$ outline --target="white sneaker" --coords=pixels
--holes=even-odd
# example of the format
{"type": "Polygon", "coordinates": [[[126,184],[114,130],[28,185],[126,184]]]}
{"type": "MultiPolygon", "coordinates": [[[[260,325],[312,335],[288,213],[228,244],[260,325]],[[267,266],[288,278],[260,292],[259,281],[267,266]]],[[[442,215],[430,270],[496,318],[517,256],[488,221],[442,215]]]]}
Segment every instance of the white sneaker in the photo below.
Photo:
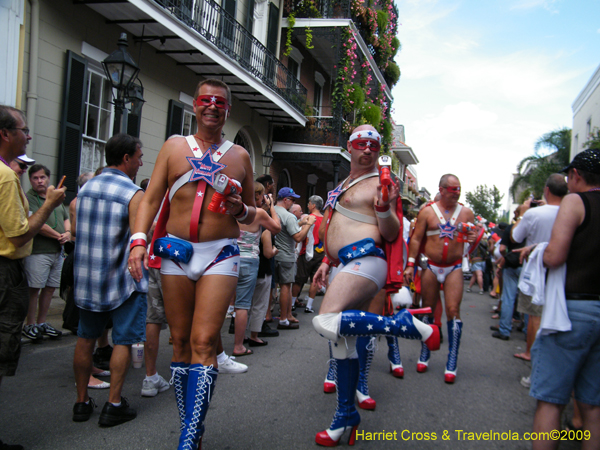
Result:
{"type": "Polygon", "coordinates": [[[163,392],[169,389],[170,387],[169,383],[165,380],[162,376],[158,375],[159,379],[156,383],[147,378],[143,380],[143,386],[141,391],[141,395],[147,397],[152,397],[156,396],[159,392],[163,392]]]}
{"type": "Polygon", "coordinates": [[[522,377],[521,381],[520,382],[521,385],[526,388],[530,388],[531,382],[530,377],[522,377]]]}
{"type": "Polygon", "coordinates": [[[219,373],[231,373],[233,374],[238,373],[242,373],[247,372],[249,366],[233,361],[234,357],[228,356],[226,360],[223,363],[219,363],[218,366],[219,373]]]}

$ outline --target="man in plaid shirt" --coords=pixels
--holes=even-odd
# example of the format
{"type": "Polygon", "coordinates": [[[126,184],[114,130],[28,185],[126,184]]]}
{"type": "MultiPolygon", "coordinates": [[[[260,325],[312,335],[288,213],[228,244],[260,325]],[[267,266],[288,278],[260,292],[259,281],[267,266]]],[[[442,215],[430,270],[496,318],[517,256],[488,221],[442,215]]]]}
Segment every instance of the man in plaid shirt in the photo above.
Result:
{"type": "Polygon", "coordinates": [[[77,343],[74,356],[74,369],[77,387],[77,401],[73,410],[73,421],[88,421],[95,405],[86,391],[92,366],[92,356],[95,340],[100,337],[109,320],[113,321],[112,337],[114,348],[110,362],[111,380],[109,399],[105,404],[99,419],[100,426],[113,426],[134,419],[137,413],[120,394],[130,362],[131,344],[145,341],[145,321],[147,306],[146,294],[148,286],[147,276],[136,282],[128,272],[129,241],[131,227],[144,192],[132,182],[142,164],[141,142],[137,138],[124,134],[117,134],[108,141],[105,149],[107,166],[100,175],[90,180],[79,193],[77,200],[77,216],[72,228],[77,230],[77,241],[75,251],[75,301],[80,310],[80,318],[77,343]]]}

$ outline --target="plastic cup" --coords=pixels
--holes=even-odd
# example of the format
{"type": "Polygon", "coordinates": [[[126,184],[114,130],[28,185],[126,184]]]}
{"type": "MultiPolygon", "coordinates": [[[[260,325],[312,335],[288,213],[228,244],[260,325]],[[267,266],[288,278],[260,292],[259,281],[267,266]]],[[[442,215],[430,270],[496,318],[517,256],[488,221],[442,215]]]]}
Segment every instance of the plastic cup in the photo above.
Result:
{"type": "Polygon", "coordinates": [[[143,343],[139,343],[137,344],[133,344],[131,348],[132,356],[132,363],[134,368],[138,369],[142,367],[144,359],[144,345],[143,343]]]}

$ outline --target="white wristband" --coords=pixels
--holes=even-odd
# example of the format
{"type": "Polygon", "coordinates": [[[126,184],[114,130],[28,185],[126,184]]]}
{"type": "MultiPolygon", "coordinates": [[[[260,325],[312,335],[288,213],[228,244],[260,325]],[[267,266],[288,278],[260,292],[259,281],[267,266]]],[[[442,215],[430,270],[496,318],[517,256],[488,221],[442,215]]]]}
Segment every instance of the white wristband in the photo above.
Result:
{"type": "Polygon", "coordinates": [[[145,233],[139,232],[134,234],[133,234],[130,239],[130,241],[133,241],[137,239],[142,239],[147,242],[147,236],[145,233]]]}
{"type": "Polygon", "coordinates": [[[242,203],[243,207],[243,210],[236,216],[237,215],[232,216],[239,222],[243,221],[247,218],[249,211],[249,210],[246,204],[242,203]]]}
{"type": "Polygon", "coordinates": [[[416,262],[415,258],[409,257],[408,259],[408,263],[409,262],[415,263],[416,262]]]}
{"type": "Polygon", "coordinates": [[[388,211],[381,212],[376,210],[376,216],[380,218],[386,218],[391,216],[391,209],[386,210],[388,211]]]}

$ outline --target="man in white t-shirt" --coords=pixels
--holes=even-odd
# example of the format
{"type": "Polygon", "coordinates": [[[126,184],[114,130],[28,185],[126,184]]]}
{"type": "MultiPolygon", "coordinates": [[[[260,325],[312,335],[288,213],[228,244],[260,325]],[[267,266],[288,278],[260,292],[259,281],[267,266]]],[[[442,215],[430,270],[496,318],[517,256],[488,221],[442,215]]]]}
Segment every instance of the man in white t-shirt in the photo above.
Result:
{"type": "MultiPolygon", "coordinates": [[[[563,175],[557,173],[549,176],[544,187],[544,197],[547,204],[535,207],[536,203],[530,199],[524,202],[525,211],[518,222],[512,229],[511,238],[514,242],[521,243],[525,240],[526,246],[550,241],[552,228],[557,215],[562,198],[568,193],[567,184],[563,175]]],[[[532,305],[531,298],[519,292],[517,311],[528,314],[529,318],[527,332],[527,344],[525,353],[516,353],[515,357],[526,360],[531,360],[530,350],[532,346],[540,324],[542,310],[542,306],[532,305]]],[[[509,312],[508,321],[512,316],[512,311],[509,312]]],[[[529,380],[523,380],[525,384],[529,380]]]]}

